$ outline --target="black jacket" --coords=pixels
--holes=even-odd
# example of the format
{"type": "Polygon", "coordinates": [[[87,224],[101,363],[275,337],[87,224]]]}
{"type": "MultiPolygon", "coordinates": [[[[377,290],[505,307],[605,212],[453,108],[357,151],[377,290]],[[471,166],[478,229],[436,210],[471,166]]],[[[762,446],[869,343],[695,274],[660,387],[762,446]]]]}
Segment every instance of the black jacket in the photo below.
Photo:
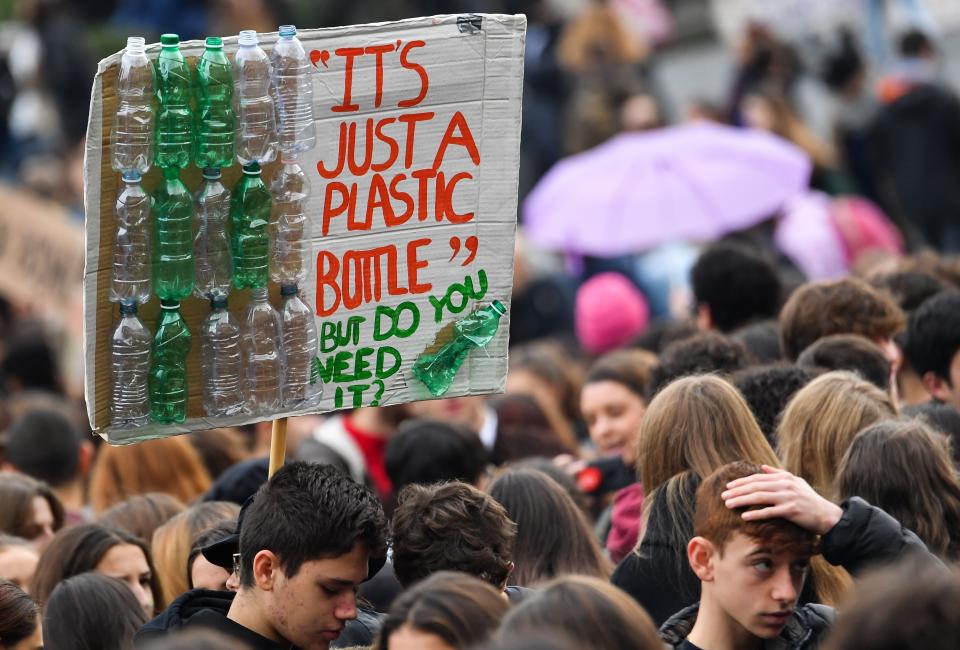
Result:
{"type": "MultiPolygon", "coordinates": [[[[763,646],[764,650],[811,650],[817,648],[820,642],[835,620],[834,610],[828,606],[815,604],[807,604],[797,608],[791,618],[785,626],[778,637],[766,641],[763,646]]],[[[690,633],[696,620],[699,602],[671,616],[660,628],[660,636],[669,646],[675,648],[679,647],[690,633]]]]}
{"type": "MultiPolygon", "coordinates": [[[[134,637],[135,647],[141,647],[151,640],[177,630],[203,628],[216,630],[246,644],[245,646],[254,650],[290,650],[291,646],[282,645],[265,638],[231,621],[226,617],[235,594],[231,592],[196,589],[183,594],[172,602],[162,613],[142,627],[134,637]]],[[[364,608],[358,608],[358,619],[348,621],[340,636],[331,644],[331,648],[340,648],[358,645],[371,645],[383,619],[382,615],[364,608]]]]}

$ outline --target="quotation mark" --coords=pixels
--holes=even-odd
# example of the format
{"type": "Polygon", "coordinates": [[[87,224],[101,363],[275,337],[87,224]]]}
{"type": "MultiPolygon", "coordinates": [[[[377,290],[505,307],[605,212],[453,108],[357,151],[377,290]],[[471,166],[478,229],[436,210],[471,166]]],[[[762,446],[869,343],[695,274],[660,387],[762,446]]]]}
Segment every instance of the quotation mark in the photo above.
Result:
{"type": "Polygon", "coordinates": [[[310,57],[311,61],[315,67],[318,65],[318,62],[322,63],[325,68],[328,67],[328,63],[330,56],[329,51],[325,50],[312,50],[310,53],[310,57]]]}
{"type": "Polygon", "coordinates": [[[465,239],[462,244],[459,237],[455,236],[450,238],[449,245],[453,252],[449,261],[452,261],[460,251],[462,246],[469,252],[468,257],[460,265],[465,266],[471,263],[476,258],[478,247],[478,238],[475,236],[471,236],[465,239]]]}

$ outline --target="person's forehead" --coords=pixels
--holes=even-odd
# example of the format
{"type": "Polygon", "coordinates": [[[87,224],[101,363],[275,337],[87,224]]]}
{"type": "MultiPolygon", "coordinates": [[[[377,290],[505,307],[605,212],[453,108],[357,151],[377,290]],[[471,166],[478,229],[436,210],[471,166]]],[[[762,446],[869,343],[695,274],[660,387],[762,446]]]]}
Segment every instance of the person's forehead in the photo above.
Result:
{"type": "Polygon", "coordinates": [[[738,556],[747,556],[757,554],[772,556],[778,560],[791,562],[802,559],[807,559],[812,555],[808,553],[799,553],[792,549],[780,547],[765,541],[750,536],[737,530],[727,539],[726,550],[738,556]]]}
{"type": "Polygon", "coordinates": [[[345,584],[350,583],[356,585],[366,579],[368,570],[368,554],[365,546],[357,544],[350,552],[338,556],[315,559],[306,561],[301,565],[300,571],[312,581],[325,581],[345,584]]]}

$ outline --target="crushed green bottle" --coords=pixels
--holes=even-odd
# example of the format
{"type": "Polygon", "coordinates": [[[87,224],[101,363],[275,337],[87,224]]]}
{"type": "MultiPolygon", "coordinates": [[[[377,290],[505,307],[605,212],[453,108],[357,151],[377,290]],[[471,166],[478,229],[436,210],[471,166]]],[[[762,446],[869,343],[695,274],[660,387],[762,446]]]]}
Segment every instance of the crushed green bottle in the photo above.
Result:
{"type": "Polygon", "coordinates": [[[222,40],[218,37],[207,37],[204,52],[197,65],[196,73],[197,81],[197,131],[195,159],[196,165],[201,168],[226,168],[233,164],[236,151],[235,115],[233,107],[233,94],[234,84],[232,68],[229,60],[223,50],[222,40]]]}
{"type": "Polygon", "coordinates": [[[179,37],[175,34],[162,34],[161,39],[161,49],[156,62],[156,93],[159,107],[155,122],[156,137],[155,156],[155,164],[162,168],[184,168],[189,166],[194,145],[194,118],[191,106],[193,87],[191,69],[179,49],[179,37]]]}
{"type": "Polygon", "coordinates": [[[179,177],[179,170],[174,167],[164,168],[164,178],[156,188],[153,199],[154,222],[153,259],[153,285],[156,295],[162,300],[181,300],[189,296],[193,289],[195,280],[193,250],[193,200],[189,191],[179,177]]]}
{"type": "Polygon", "coordinates": [[[272,197],[261,177],[261,170],[259,164],[254,162],[243,166],[243,175],[235,187],[231,202],[231,248],[233,263],[233,284],[236,289],[266,287],[269,279],[269,250],[270,246],[267,228],[270,220],[272,197]]]}
{"type": "Polygon", "coordinates": [[[454,324],[454,339],[435,353],[421,355],[414,364],[412,370],[413,375],[424,384],[434,397],[441,397],[448,391],[454,380],[457,373],[471,350],[486,346],[496,335],[501,317],[506,313],[506,308],[501,302],[494,300],[491,305],[476,310],[454,324]]]}
{"type": "Polygon", "coordinates": [[[191,334],[179,311],[179,301],[163,300],[161,304],[161,312],[152,344],[149,377],[148,382],[151,420],[158,423],[167,424],[182,423],[187,417],[187,369],[186,360],[191,347],[191,334]]]}

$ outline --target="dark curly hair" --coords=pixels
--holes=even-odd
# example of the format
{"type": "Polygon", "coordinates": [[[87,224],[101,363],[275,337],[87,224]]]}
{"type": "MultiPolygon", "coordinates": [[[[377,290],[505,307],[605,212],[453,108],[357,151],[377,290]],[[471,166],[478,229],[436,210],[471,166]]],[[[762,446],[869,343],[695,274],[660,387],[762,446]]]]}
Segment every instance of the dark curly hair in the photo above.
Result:
{"type": "Polygon", "coordinates": [[[400,493],[392,524],[394,573],[404,588],[438,571],[459,571],[476,576],[498,588],[504,585],[510,573],[516,526],[509,518],[503,506],[490,496],[470,485],[459,481],[428,486],[409,485],[400,493]]]}
{"type": "Polygon", "coordinates": [[[788,360],[796,360],[800,353],[820,338],[833,334],[849,333],[862,335],[869,339],[889,338],[902,329],[905,323],[904,314],[892,298],[874,288],[862,280],[854,278],[844,278],[839,280],[808,283],[798,288],[791,296],[781,311],[779,318],[783,351],[788,360]]]}
{"type": "Polygon", "coordinates": [[[818,370],[783,364],[773,364],[744,369],[733,375],[732,382],[744,397],[765,437],[773,448],[777,448],[776,430],[781,415],[790,400],[796,393],[819,374],[818,370]]]}
{"type": "Polygon", "coordinates": [[[751,361],[749,353],[744,345],[726,336],[713,332],[704,332],[668,345],[659,357],[659,363],[653,370],[650,385],[650,398],[673,380],[686,376],[713,373],[730,374],[749,366],[751,361]]]}
{"type": "Polygon", "coordinates": [[[757,251],[744,244],[725,241],[710,246],[702,252],[691,270],[691,283],[697,305],[708,307],[713,327],[723,332],[728,332],[754,321],[775,317],[780,306],[781,285],[775,266],[757,251]]]}
{"type": "Polygon", "coordinates": [[[904,352],[911,365],[922,378],[925,373],[929,372],[950,383],[950,368],[953,358],[960,349],[960,291],[949,291],[938,294],[926,301],[911,315],[904,352]]]}

